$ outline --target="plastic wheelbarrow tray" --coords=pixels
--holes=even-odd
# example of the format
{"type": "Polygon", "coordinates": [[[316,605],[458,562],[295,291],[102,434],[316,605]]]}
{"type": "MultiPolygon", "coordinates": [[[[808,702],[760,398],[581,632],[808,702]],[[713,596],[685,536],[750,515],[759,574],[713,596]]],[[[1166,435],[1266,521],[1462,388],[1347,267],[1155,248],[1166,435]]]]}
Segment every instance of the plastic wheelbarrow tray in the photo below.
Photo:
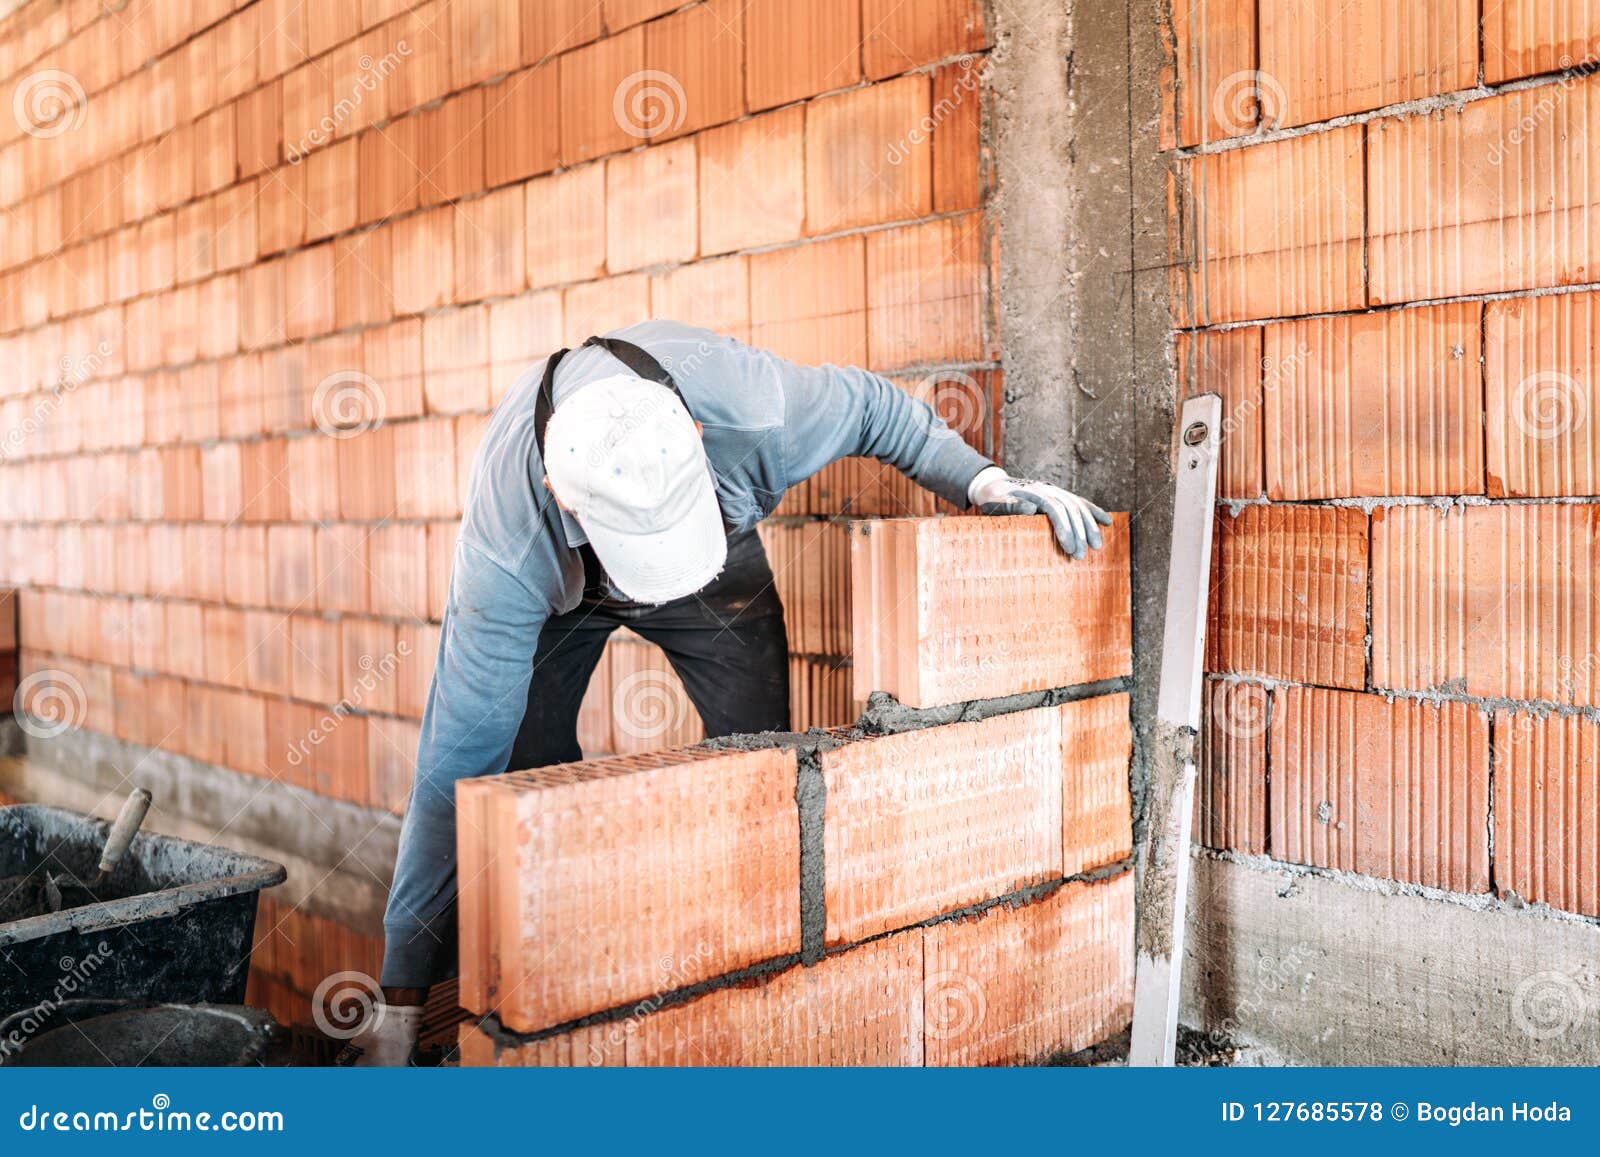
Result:
{"type": "Polygon", "coordinates": [[[95,996],[130,1001],[243,1004],[259,892],[286,879],[283,865],[243,853],[149,833],[139,834],[104,886],[95,891],[101,901],[50,913],[43,901],[46,873],[92,878],[110,825],[104,821],[45,805],[0,806],[0,1019],[23,1009],[38,1008],[43,1015],[68,1000],[95,996]]]}

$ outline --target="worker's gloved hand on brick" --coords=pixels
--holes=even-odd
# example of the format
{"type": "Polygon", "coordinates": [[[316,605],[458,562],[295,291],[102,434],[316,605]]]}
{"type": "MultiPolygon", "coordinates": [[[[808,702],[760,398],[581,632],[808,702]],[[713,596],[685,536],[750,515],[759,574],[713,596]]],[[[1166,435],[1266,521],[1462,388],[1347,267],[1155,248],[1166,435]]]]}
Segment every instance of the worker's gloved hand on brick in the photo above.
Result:
{"type": "Polygon", "coordinates": [[[337,1058],[336,1064],[353,1067],[401,1067],[411,1063],[417,1042],[424,1011],[423,1007],[375,1004],[360,1032],[348,1041],[337,1058]]]}
{"type": "Polygon", "coordinates": [[[1000,466],[990,466],[981,471],[970,483],[968,489],[969,502],[986,514],[1011,515],[1045,514],[1050,521],[1060,548],[1077,560],[1083,558],[1087,549],[1100,549],[1104,543],[1098,527],[1111,525],[1111,516],[1089,501],[1049,483],[1010,477],[1000,466]]]}

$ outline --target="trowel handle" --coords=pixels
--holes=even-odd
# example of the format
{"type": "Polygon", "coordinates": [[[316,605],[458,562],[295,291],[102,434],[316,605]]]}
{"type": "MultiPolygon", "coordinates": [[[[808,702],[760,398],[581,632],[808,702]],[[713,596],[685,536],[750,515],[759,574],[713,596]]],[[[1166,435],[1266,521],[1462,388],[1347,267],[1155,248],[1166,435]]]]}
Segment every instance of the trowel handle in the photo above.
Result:
{"type": "Polygon", "coordinates": [[[137,787],[128,797],[110,831],[98,866],[101,873],[109,873],[125,854],[148,812],[152,799],[151,791],[137,787]]]}

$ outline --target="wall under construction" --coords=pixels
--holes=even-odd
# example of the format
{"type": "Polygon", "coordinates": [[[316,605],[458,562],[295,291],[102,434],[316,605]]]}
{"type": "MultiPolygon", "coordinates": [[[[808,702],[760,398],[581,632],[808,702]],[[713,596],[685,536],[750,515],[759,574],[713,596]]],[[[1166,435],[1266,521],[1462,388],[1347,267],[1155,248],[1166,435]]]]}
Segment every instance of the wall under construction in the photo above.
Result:
{"type": "Polygon", "coordinates": [[[901,519],[858,523],[851,534],[859,677],[875,688],[886,675],[901,701],[875,696],[859,725],[797,735],[755,735],[679,751],[601,759],[480,779],[459,789],[462,1005],[480,1017],[461,1031],[462,1063],[519,1066],[742,1064],[976,1065],[1040,1062],[1096,1044],[1128,1024],[1132,998],[1134,901],[1129,781],[1131,632],[1127,520],[1106,529],[1107,546],[1088,564],[1063,559],[1043,518],[1019,519],[901,519]],[[1019,614],[994,617],[987,608],[1010,597],[1019,614]]]}
{"type": "MultiPolygon", "coordinates": [[[[30,759],[5,771],[8,794],[100,810],[131,775],[157,787],[151,827],[232,838],[292,866],[291,884],[267,898],[253,998],[298,1021],[321,978],[352,967],[375,973],[382,901],[437,644],[458,518],[473,452],[490,410],[518,374],[554,348],[650,315],[696,322],[802,361],[868,365],[930,401],[979,449],[1000,456],[1000,349],[994,310],[988,174],[980,138],[989,29],[979,0],[910,5],[888,0],[427,0],[208,2],[34,0],[0,22],[0,69],[20,111],[0,124],[0,429],[10,431],[0,469],[1,581],[20,588],[24,705],[61,724],[27,737],[30,759]]],[[[934,513],[936,500],[876,464],[851,461],[799,487],[763,530],[790,624],[794,724],[800,727],[853,720],[847,544],[839,517],[934,513]]],[[[699,722],[657,649],[619,635],[598,670],[581,721],[588,750],[638,752],[696,739],[699,722]]]]}

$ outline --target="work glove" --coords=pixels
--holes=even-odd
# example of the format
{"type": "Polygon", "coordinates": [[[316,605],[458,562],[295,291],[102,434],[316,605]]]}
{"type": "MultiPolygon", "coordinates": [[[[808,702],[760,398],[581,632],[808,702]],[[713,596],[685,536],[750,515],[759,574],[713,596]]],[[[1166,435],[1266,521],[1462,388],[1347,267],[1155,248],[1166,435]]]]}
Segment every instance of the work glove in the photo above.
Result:
{"type": "Polygon", "coordinates": [[[347,1042],[336,1059],[336,1065],[352,1067],[401,1067],[411,1063],[417,1042],[424,1012],[423,1007],[376,1004],[359,1032],[347,1042]]]}
{"type": "Polygon", "coordinates": [[[969,484],[968,501],[987,515],[1023,515],[1044,514],[1049,518],[1057,541],[1062,550],[1076,559],[1083,559],[1087,548],[1099,550],[1104,543],[1098,527],[1111,525],[1111,516],[1089,501],[1049,483],[1010,477],[1000,466],[990,466],[981,471],[969,484]]]}

